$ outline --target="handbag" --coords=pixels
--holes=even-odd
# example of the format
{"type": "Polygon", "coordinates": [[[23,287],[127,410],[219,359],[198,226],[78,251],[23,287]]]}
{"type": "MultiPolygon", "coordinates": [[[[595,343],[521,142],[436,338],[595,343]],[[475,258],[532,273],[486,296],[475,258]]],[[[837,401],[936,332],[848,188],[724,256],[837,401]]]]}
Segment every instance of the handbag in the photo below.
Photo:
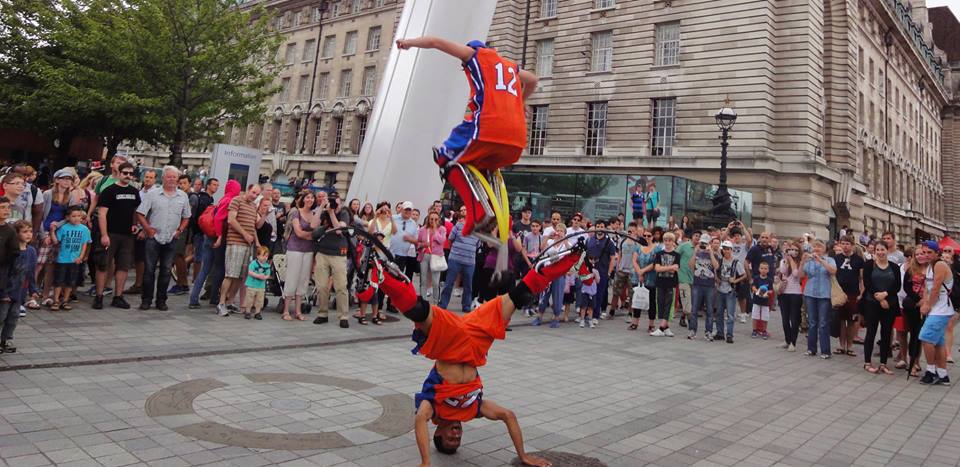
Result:
{"type": "Polygon", "coordinates": [[[446,260],[444,256],[440,255],[430,254],[429,265],[432,272],[443,272],[448,269],[448,265],[446,260]]]}
{"type": "Polygon", "coordinates": [[[833,308],[839,308],[844,306],[847,302],[848,298],[846,294],[840,286],[835,276],[831,276],[831,303],[833,308]]]}
{"type": "Polygon", "coordinates": [[[787,284],[787,282],[782,276],[782,274],[778,273],[775,276],[774,284],[774,288],[776,295],[783,295],[787,284]]]}

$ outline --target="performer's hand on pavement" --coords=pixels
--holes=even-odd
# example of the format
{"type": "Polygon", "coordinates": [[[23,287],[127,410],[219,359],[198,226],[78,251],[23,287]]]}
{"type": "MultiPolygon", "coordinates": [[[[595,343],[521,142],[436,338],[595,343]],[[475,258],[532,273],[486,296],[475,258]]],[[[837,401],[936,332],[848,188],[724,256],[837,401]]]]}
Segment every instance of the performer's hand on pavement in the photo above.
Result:
{"type": "Polygon", "coordinates": [[[528,455],[523,455],[520,459],[523,465],[539,467],[550,467],[552,464],[547,460],[539,457],[528,455]]]}

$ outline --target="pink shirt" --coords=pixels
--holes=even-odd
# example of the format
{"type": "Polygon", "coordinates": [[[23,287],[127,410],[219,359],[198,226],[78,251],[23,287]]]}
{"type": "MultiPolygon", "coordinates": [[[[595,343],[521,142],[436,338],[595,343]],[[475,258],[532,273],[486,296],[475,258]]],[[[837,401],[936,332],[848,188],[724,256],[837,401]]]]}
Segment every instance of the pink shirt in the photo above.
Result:
{"type": "Polygon", "coordinates": [[[418,233],[418,242],[421,244],[429,241],[429,247],[419,247],[419,258],[422,259],[423,254],[427,253],[441,256],[444,254],[443,247],[446,240],[446,229],[442,226],[432,230],[434,235],[430,236],[430,229],[426,227],[421,227],[418,233]]]}

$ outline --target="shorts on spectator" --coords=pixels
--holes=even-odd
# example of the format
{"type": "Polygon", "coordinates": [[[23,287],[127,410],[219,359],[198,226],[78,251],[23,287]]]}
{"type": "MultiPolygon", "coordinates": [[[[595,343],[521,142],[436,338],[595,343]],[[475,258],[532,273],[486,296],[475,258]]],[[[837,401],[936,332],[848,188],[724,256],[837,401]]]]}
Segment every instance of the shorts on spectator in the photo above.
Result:
{"type": "Polygon", "coordinates": [[[82,264],[68,263],[56,263],[54,267],[54,276],[53,283],[55,287],[73,288],[77,282],[81,272],[82,264]]]}
{"type": "Polygon", "coordinates": [[[116,234],[110,233],[108,236],[110,240],[110,247],[105,249],[102,245],[99,240],[94,241],[94,259],[96,267],[100,271],[107,271],[112,260],[115,264],[117,270],[130,270],[134,265],[135,236],[131,235],[116,234]]]}
{"type": "Polygon", "coordinates": [[[765,321],[769,321],[770,315],[770,309],[768,306],[753,304],[752,307],[751,319],[765,321]]]}
{"type": "Polygon", "coordinates": [[[749,278],[748,280],[743,281],[736,284],[736,295],[738,300],[743,300],[749,298],[751,294],[751,290],[749,282],[749,278]]]}
{"type": "Polygon", "coordinates": [[[265,289],[255,289],[251,287],[247,287],[244,302],[247,306],[247,308],[254,311],[254,313],[259,313],[262,309],[265,296],[265,289]]]}
{"type": "Polygon", "coordinates": [[[937,346],[943,346],[945,343],[945,332],[949,321],[952,316],[940,315],[927,316],[921,329],[919,335],[919,340],[937,346]]]}
{"type": "Polygon", "coordinates": [[[580,308],[590,307],[591,309],[594,307],[595,299],[595,294],[591,294],[581,293],[577,305],[580,308]]]}
{"type": "Polygon", "coordinates": [[[251,260],[252,254],[252,247],[248,245],[239,245],[227,244],[225,252],[225,277],[230,278],[245,278],[247,269],[251,260]]]}
{"type": "Polygon", "coordinates": [[[631,274],[627,271],[616,271],[613,280],[613,296],[620,296],[627,290],[631,287],[631,274]]]}
{"type": "Polygon", "coordinates": [[[575,301],[575,294],[572,292],[565,292],[563,296],[563,303],[564,305],[569,304],[573,304],[575,301]]]}
{"type": "MultiPolygon", "coordinates": [[[[44,245],[41,239],[41,244],[40,248],[38,252],[37,265],[54,264],[58,255],[59,245],[54,244],[44,245]]],[[[45,237],[50,234],[48,234],[43,236],[45,237]]]]}
{"type": "Polygon", "coordinates": [[[858,298],[857,294],[847,294],[847,301],[843,306],[835,309],[839,320],[849,322],[854,320],[857,314],[859,314],[858,298]]]}

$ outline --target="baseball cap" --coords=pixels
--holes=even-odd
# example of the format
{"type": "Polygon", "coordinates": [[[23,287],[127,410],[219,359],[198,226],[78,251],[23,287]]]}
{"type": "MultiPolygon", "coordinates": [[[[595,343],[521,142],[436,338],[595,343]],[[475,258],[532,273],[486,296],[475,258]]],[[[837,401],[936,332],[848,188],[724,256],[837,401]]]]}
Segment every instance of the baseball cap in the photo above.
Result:
{"type": "Polygon", "coordinates": [[[408,209],[413,209],[413,203],[409,201],[404,201],[401,205],[401,209],[405,210],[408,209]]]}
{"type": "Polygon", "coordinates": [[[76,172],[71,168],[63,168],[56,171],[54,175],[54,179],[65,178],[72,178],[76,177],[76,172]]]}
{"type": "Polygon", "coordinates": [[[699,243],[704,244],[709,244],[710,242],[710,237],[707,235],[702,235],[699,241],[699,243]]]}
{"type": "Polygon", "coordinates": [[[732,249],[733,247],[733,243],[728,240],[721,242],[721,247],[724,248],[728,248],[732,249]]]}
{"type": "Polygon", "coordinates": [[[934,240],[927,240],[923,242],[924,246],[940,254],[941,250],[941,249],[938,243],[934,240]]]}
{"type": "Polygon", "coordinates": [[[465,44],[469,47],[474,48],[487,48],[486,44],[482,41],[478,40],[473,40],[465,44]]]}

